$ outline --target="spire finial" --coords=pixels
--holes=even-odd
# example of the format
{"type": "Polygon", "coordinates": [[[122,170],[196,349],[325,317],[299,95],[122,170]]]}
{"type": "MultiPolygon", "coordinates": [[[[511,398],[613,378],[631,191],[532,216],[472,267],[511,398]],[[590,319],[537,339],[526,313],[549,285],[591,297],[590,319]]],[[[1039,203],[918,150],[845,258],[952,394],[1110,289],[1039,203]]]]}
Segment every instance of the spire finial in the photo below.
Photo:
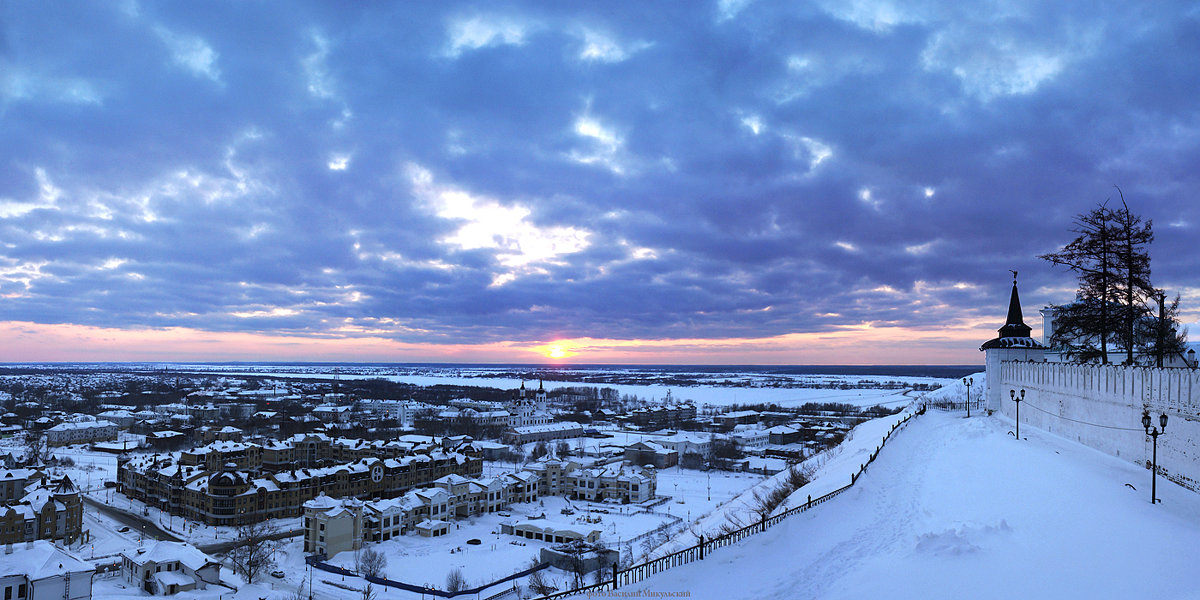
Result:
{"type": "Polygon", "coordinates": [[[1018,271],[1009,269],[1011,270],[1010,271],[1013,275],[1013,281],[1014,285],[1016,284],[1018,271]]]}

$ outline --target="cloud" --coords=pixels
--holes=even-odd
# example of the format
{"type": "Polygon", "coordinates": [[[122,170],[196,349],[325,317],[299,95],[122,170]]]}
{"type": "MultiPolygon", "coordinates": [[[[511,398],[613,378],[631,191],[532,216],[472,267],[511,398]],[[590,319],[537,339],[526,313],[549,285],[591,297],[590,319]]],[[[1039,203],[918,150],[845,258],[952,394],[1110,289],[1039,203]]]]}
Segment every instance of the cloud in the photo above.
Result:
{"type": "Polygon", "coordinates": [[[606,63],[618,63],[627,60],[633,55],[651,46],[650,42],[641,42],[623,43],[609,35],[593,29],[583,28],[580,33],[582,40],[582,45],[579,55],[579,59],[584,61],[606,63]]]}
{"type": "Polygon", "coordinates": [[[204,39],[193,35],[175,33],[162,26],[157,26],[155,32],[168,49],[175,64],[196,76],[205,78],[217,83],[221,82],[220,70],[217,64],[218,54],[204,39]]]}
{"type": "Polygon", "coordinates": [[[406,170],[416,196],[438,217],[454,222],[458,228],[440,240],[444,244],[463,250],[485,249],[494,251],[498,264],[506,268],[493,275],[493,286],[503,285],[524,274],[538,272],[544,263],[555,262],[588,248],[590,232],[572,226],[538,226],[529,219],[532,211],[528,207],[518,204],[505,205],[493,199],[474,196],[463,190],[435,183],[431,173],[417,165],[407,165],[406,170]]]}
{"type": "Polygon", "coordinates": [[[447,39],[445,55],[454,59],[466,51],[476,50],[493,46],[519,46],[524,44],[532,24],[513,17],[499,16],[484,16],[474,15],[453,18],[447,25],[446,30],[447,39]]]}
{"type": "Polygon", "coordinates": [[[57,103],[87,105],[98,105],[103,103],[103,95],[96,84],[83,78],[47,76],[26,72],[13,68],[7,68],[0,60],[0,69],[4,70],[0,77],[0,97],[6,102],[27,101],[41,101],[57,103]]]}
{"type": "Polygon", "coordinates": [[[315,98],[327,99],[336,97],[335,84],[330,74],[326,63],[330,50],[328,40],[318,32],[313,32],[311,36],[314,47],[313,52],[302,59],[301,64],[307,80],[307,89],[315,98]]]}
{"type": "MultiPolygon", "coordinates": [[[[0,70],[0,108],[7,142],[0,149],[0,311],[13,321],[118,330],[177,328],[221,334],[394,340],[396,345],[544,344],[557,339],[650,340],[762,339],[878,328],[927,332],[941,326],[996,328],[1005,308],[1009,268],[1020,270],[1029,305],[1058,301],[1072,279],[1035,259],[1068,240],[1072,218],[1122,187],[1135,210],[1158,223],[1153,251],[1156,284],[1169,289],[1200,289],[1190,232],[1200,213],[1191,196],[1200,186],[1200,115],[1193,98],[1200,81],[1195,16],[1177,6],[1104,2],[1088,8],[1058,3],[830,2],[809,5],[717,1],[706,6],[581,3],[550,5],[517,1],[478,11],[465,4],[215,6],[203,16],[170,4],[83,5],[67,14],[32,2],[11,7],[0,70]]],[[[978,360],[967,343],[961,361],[978,360]]]]}

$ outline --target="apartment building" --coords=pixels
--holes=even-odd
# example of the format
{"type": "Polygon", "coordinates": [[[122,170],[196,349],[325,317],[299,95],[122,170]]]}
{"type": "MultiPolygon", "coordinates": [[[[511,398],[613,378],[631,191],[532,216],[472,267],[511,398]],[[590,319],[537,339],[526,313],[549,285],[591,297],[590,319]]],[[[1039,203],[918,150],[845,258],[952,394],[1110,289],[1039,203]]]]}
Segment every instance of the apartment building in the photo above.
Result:
{"type": "Polygon", "coordinates": [[[118,459],[118,490],[172,513],[213,525],[229,525],[300,515],[304,502],[323,494],[334,497],[393,498],[407,490],[427,485],[446,475],[475,476],[482,472],[482,460],[470,442],[397,444],[387,446],[386,452],[406,455],[393,458],[378,458],[382,446],[357,440],[331,440],[316,438],[296,446],[273,445],[268,448],[252,444],[216,443],[200,451],[191,451],[165,456],[145,456],[134,459],[118,459]],[[230,460],[215,470],[211,465],[222,458],[230,460]],[[279,462],[285,455],[295,459],[287,463],[279,462]],[[325,466],[303,467],[305,463],[325,466]],[[348,462],[334,462],[348,458],[348,462]]]}
{"type": "Polygon", "coordinates": [[[67,476],[55,481],[48,481],[38,472],[24,474],[24,481],[19,481],[20,472],[6,481],[6,491],[20,490],[22,495],[0,501],[0,544],[11,544],[36,540],[62,540],[69,544],[86,537],[87,533],[83,528],[83,509],[79,490],[67,476]]]}

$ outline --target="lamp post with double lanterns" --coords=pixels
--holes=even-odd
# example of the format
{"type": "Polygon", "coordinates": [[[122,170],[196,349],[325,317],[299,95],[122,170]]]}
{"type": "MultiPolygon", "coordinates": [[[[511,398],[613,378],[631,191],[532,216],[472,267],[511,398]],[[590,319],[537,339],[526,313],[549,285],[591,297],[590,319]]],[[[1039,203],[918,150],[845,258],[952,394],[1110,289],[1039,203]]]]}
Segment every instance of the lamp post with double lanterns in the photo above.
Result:
{"type": "Polygon", "coordinates": [[[1143,413],[1141,420],[1147,435],[1153,437],[1152,472],[1152,504],[1157,503],[1156,494],[1157,454],[1157,439],[1165,430],[1168,420],[1168,416],[1164,413],[1160,414],[1159,423],[1159,427],[1152,426],[1152,419],[1148,410],[1143,413]]]}
{"type": "Polygon", "coordinates": [[[1018,396],[1016,390],[1010,389],[1010,397],[1016,404],[1016,439],[1020,441],[1019,428],[1020,421],[1019,418],[1019,410],[1020,402],[1024,400],[1024,398],[1027,390],[1021,389],[1018,396]]]}
{"type": "Polygon", "coordinates": [[[970,418],[970,408],[971,398],[970,389],[973,382],[973,377],[968,378],[963,378],[963,382],[967,389],[966,398],[966,403],[967,417],[970,418]]]}

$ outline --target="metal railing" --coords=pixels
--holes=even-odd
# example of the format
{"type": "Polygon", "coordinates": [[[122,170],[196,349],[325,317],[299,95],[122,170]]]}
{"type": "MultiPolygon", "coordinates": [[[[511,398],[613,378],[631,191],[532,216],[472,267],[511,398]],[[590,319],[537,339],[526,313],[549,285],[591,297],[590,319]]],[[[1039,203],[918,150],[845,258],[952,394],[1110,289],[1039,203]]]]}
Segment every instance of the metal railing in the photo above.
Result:
{"type": "Polygon", "coordinates": [[[920,408],[893,425],[866,463],[862,464],[857,472],[852,474],[850,483],[814,499],[810,497],[805,503],[738,529],[707,540],[701,535],[696,545],[622,569],[614,564],[611,578],[599,583],[541,596],[540,600],[551,600],[599,591],[615,590],[623,586],[634,584],[663,571],[704,559],[705,555],[715,549],[734,544],[752,535],[759,533],[793,515],[803,512],[830,500],[851,488],[876,458],[882,448],[896,431],[916,416],[924,413],[926,409],[923,403],[920,408]]]}

